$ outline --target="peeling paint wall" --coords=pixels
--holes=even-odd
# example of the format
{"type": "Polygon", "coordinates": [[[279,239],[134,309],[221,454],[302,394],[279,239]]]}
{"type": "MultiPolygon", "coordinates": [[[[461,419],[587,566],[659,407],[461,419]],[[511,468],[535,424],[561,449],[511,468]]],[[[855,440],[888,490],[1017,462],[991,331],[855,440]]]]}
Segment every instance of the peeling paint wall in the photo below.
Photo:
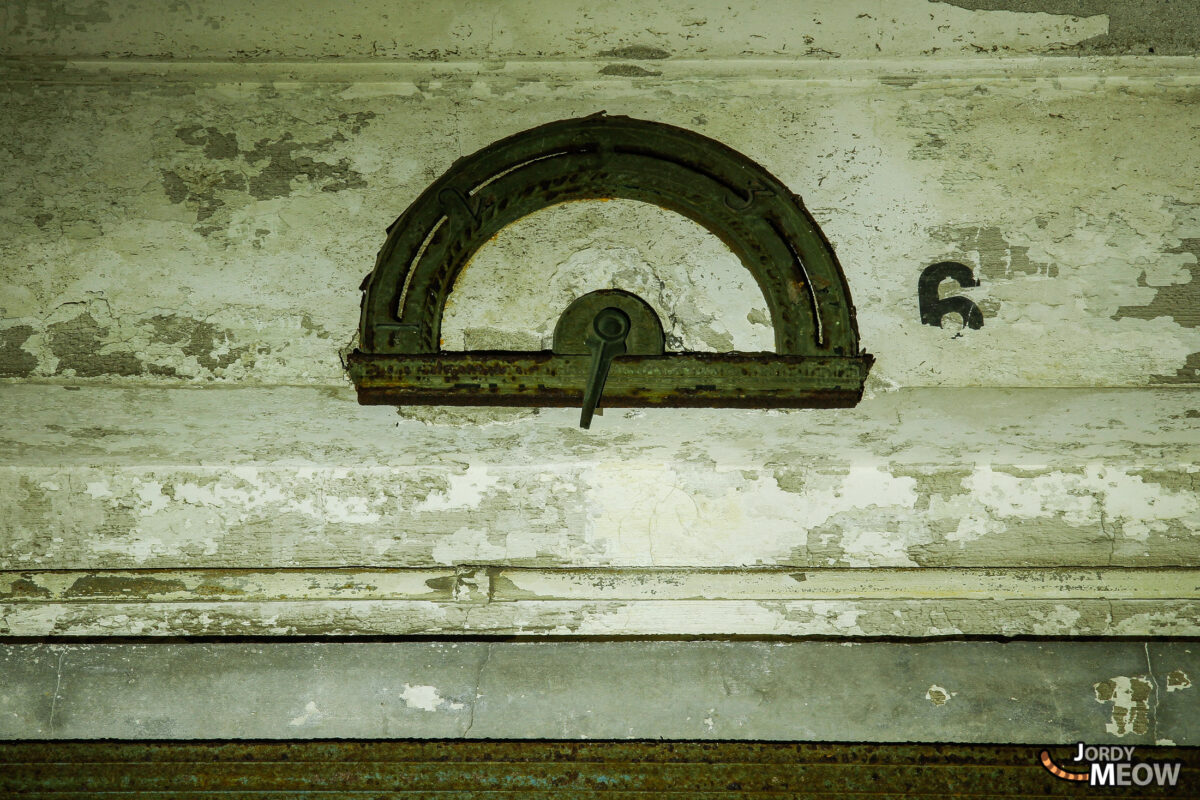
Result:
{"type": "MultiPolygon", "coordinates": [[[[0,285],[0,370],[6,378],[158,385],[232,384],[345,385],[338,352],[349,345],[358,315],[357,285],[382,241],[382,228],[457,157],[538,123],[602,109],[679,124],[719,139],[758,159],[802,194],[836,248],[852,288],[864,344],[877,357],[872,386],[1124,386],[1193,384],[1200,344],[1195,283],[1200,220],[1194,163],[1196,83],[1186,75],[1046,77],[1024,65],[1015,75],[913,76],[901,85],[867,74],[839,81],[670,76],[596,79],[562,64],[553,72],[456,67],[448,76],[420,65],[404,67],[408,79],[378,84],[362,69],[322,68],[298,82],[279,72],[236,84],[139,74],[91,80],[91,69],[72,69],[48,84],[15,69],[7,93],[4,190],[10,234],[0,245],[7,269],[0,285]],[[985,326],[969,335],[919,324],[915,287],[921,268],[947,258],[972,266],[983,285],[965,292],[983,311],[985,326]],[[1146,147],[1146,119],[1153,119],[1154,147],[1146,147]]],[[[595,287],[619,286],[639,293],[661,312],[671,346],[701,350],[764,349],[773,340],[761,292],[728,250],[696,225],[630,201],[546,210],[514,225],[477,255],[451,296],[444,346],[541,348],[568,300],[595,287]]]]}
{"type": "MultiPolygon", "coordinates": [[[[0,8],[0,393],[8,415],[0,433],[0,633],[11,635],[446,633],[880,635],[1197,635],[1200,631],[1200,401],[1200,64],[1190,3],[1139,10],[1127,2],[961,2],[667,3],[639,11],[568,3],[406,4],[310,2],[286,15],[276,3],[29,2],[0,8]],[[862,404],[841,411],[612,410],[581,432],[572,410],[357,407],[341,359],[354,344],[362,277],[371,268],[387,227],[456,158],[539,123],[604,111],[676,124],[722,141],[761,163],[802,196],[845,267],[865,348],[877,358],[862,404]],[[982,329],[921,324],[916,283],[924,267],[947,259],[967,265],[981,284],[961,291],[982,310],[982,329]],[[788,576],[766,593],[670,595],[668,588],[720,570],[788,576]],[[386,592],[364,578],[308,595],[281,570],[389,569],[386,592]],[[943,595],[926,597],[898,584],[867,590],[868,574],[918,569],[943,595]],[[961,597],[954,570],[1000,570],[994,597],[961,597]],[[220,570],[247,570],[257,593],[239,598],[220,570]],[[642,570],[668,570],[626,595],[608,589],[642,570]],[[568,588],[545,586],[554,570],[582,570],[568,588]],[[835,587],[813,594],[822,571],[838,570],[835,587]]],[[[460,276],[445,311],[444,348],[543,350],[568,302],[593,289],[620,287],[644,297],[663,318],[669,349],[762,351],[775,341],[761,289],[722,242],[685,218],[631,200],[566,204],[522,219],[489,241],[460,276]]],[[[1138,675],[1095,677],[1116,728],[1140,725],[1138,675]]],[[[404,702],[430,714],[460,702],[412,682],[404,702]]],[[[926,701],[936,711],[954,708],[959,687],[932,683],[926,701]]],[[[315,726],[326,709],[300,704],[288,719],[315,726]]]]}
{"type": "Polygon", "coordinates": [[[622,62],[652,62],[668,58],[726,58],[780,56],[792,58],[842,58],[1000,53],[1007,54],[1053,52],[1068,49],[1108,32],[1110,10],[1123,21],[1131,16],[1120,2],[1042,3],[1046,7],[992,13],[957,7],[973,4],[901,0],[890,2],[815,0],[799,8],[785,0],[763,0],[738,6],[712,0],[602,7],[577,0],[548,4],[534,0],[483,6],[461,0],[449,4],[427,0],[406,3],[402,10],[385,3],[359,3],[349,7],[335,0],[307,0],[298,4],[272,0],[250,4],[223,0],[197,0],[163,7],[152,0],[91,1],[69,9],[54,0],[14,0],[0,14],[0,26],[11,54],[119,58],[325,59],[504,60],[523,58],[596,58],[622,62]],[[1051,10],[1053,5],[1081,7],[1051,10]]]}

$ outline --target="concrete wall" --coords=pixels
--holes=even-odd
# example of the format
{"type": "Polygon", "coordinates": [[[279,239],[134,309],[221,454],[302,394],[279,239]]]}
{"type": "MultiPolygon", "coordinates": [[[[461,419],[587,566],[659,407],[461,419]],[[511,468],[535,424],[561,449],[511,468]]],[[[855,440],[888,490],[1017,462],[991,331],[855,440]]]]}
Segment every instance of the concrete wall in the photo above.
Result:
{"type": "MultiPolygon", "coordinates": [[[[1200,635],[1200,425],[1200,113],[1197,3],[1069,2],[879,2],[586,4],[580,3],[160,3],[10,2],[0,9],[0,227],[0,460],[0,636],[336,635],[1187,636],[1200,635]],[[541,122],[604,111],[681,125],[742,150],[800,194],[836,250],[850,284],[865,348],[877,357],[862,404],[846,411],[612,410],[581,432],[575,411],[359,407],[341,365],[357,328],[359,287],[392,220],[458,157],[541,122]],[[968,264],[982,284],[964,291],[984,313],[982,329],[921,325],[916,282],[924,267],[948,259],[968,264]]],[[[615,287],[637,292],[660,312],[671,349],[768,350],[773,340],[762,292],[730,251],[696,224],[651,206],[617,200],[568,204],[518,221],[480,251],[454,287],[442,332],[446,349],[543,349],[564,306],[588,290],[615,287]]],[[[56,732],[18,714],[9,735],[56,732]]]]}

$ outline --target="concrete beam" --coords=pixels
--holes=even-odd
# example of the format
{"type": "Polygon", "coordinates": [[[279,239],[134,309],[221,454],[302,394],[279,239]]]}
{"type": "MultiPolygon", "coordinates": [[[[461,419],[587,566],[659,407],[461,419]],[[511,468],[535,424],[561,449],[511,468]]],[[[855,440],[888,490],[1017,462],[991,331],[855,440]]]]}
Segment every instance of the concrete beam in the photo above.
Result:
{"type": "Polygon", "coordinates": [[[485,642],[0,645],[0,738],[343,738],[754,739],[790,741],[959,742],[1054,744],[1119,742],[1124,745],[1200,744],[1200,691],[1191,684],[1200,671],[1200,649],[1190,642],[963,642],[914,644],[625,641],[562,643],[485,642]]]}

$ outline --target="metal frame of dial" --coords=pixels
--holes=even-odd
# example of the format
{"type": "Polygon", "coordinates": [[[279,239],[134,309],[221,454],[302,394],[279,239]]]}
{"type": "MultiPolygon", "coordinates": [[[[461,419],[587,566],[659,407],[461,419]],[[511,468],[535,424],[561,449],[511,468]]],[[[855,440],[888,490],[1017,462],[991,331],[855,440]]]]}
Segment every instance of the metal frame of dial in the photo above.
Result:
{"type": "Polygon", "coordinates": [[[696,221],[721,239],[750,271],[763,293],[774,328],[776,352],[621,354],[613,357],[603,388],[604,406],[847,407],[858,403],[873,357],[859,350],[855,313],[844,274],[830,245],[797,196],[762,166],[717,141],[677,126],[603,114],[554,122],[513,135],[456,162],[391,225],[373,271],[364,279],[358,350],[349,355],[348,368],[362,404],[581,406],[593,359],[587,353],[482,351],[448,352],[439,350],[442,311],[459,272],[482,245],[507,225],[531,213],[566,201],[621,198],[653,203],[696,221]]]}

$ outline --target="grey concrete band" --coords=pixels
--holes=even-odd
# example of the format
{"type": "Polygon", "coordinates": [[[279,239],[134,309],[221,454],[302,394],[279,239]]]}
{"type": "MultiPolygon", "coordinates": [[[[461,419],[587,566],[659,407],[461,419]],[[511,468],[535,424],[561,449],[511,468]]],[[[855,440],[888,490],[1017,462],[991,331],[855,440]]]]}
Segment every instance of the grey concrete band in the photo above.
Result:
{"type": "Polygon", "coordinates": [[[940,642],[900,645],[889,643],[620,641],[612,642],[469,642],[58,644],[0,645],[0,738],[541,738],[554,739],[649,738],[826,741],[1044,743],[1200,744],[1200,690],[1190,684],[1200,672],[1200,644],[1189,642],[940,642]]]}

